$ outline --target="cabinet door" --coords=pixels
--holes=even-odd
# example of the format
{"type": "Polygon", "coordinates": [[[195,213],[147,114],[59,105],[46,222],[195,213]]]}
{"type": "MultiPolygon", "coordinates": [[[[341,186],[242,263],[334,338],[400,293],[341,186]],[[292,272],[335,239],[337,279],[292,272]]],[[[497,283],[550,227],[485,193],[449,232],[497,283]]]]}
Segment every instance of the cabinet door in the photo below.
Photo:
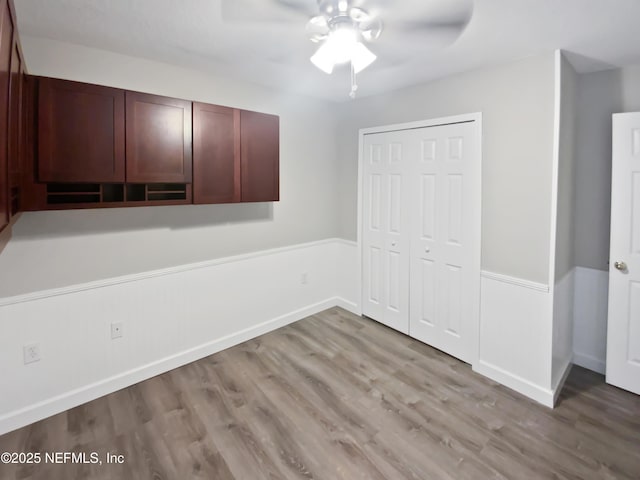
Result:
{"type": "Polygon", "coordinates": [[[134,92],[126,92],[126,181],[130,183],[192,183],[192,144],[191,119],[192,102],[134,92]]]}
{"type": "Polygon", "coordinates": [[[10,211],[11,215],[15,215],[20,209],[20,198],[21,194],[20,190],[22,166],[22,157],[23,151],[21,143],[23,133],[22,124],[22,102],[23,72],[21,52],[16,38],[13,47],[11,60],[10,79],[9,143],[8,148],[9,176],[10,198],[10,211]]]}
{"type": "Polygon", "coordinates": [[[247,111],[241,111],[241,200],[245,202],[254,202],[275,201],[279,200],[279,117],[272,115],[247,111]]]}
{"type": "Polygon", "coordinates": [[[40,79],[38,132],[39,136],[38,165],[38,181],[43,182],[124,182],[124,92],[117,89],[75,82],[46,78],[40,79]]]}
{"type": "Polygon", "coordinates": [[[0,3],[0,231],[4,230],[8,225],[10,216],[9,203],[8,154],[8,130],[9,94],[10,78],[11,54],[13,43],[13,34],[14,28],[7,0],[1,0],[0,3]]]}
{"type": "Polygon", "coordinates": [[[194,179],[193,183],[194,203],[198,204],[221,203],[231,203],[240,202],[240,113],[237,109],[193,102],[193,163],[194,179]]]}

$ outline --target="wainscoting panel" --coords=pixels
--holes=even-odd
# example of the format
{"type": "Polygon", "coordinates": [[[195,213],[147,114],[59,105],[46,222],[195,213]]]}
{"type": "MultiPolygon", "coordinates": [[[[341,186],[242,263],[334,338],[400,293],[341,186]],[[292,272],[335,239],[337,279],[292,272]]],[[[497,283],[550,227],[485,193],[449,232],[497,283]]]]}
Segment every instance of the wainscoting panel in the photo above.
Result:
{"type": "Polygon", "coordinates": [[[479,362],[472,366],[474,370],[547,406],[553,406],[554,396],[551,386],[552,297],[547,286],[490,272],[482,272],[481,285],[481,303],[479,353],[479,362]]]}
{"type": "Polygon", "coordinates": [[[559,393],[568,374],[573,361],[573,337],[574,307],[575,275],[575,269],[572,269],[561,278],[555,282],[553,293],[553,328],[552,351],[552,377],[551,382],[552,388],[555,392],[559,393]]]}
{"type": "Polygon", "coordinates": [[[590,268],[576,267],[575,272],[574,317],[573,342],[573,363],[604,375],[606,362],[606,344],[608,297],[608,272],[590,268]]]}
{"type": "Polygon", "coordinates": [[[3,329],[0,339],[0,364],[3,368],[0,385],[0,434],[52,415],[205,356],[336,305],[357,307],[357,299],[340,297],[339,287],[353,295],[352,278],[346,278],[337,271],[354,246],[337,238],[142,274],[1,300],[0,319],[3,329]],[[39,343],[42,360],[27,365],[23,364],[23,345],[39,343]],[[111,339],[111,322],[123,322],[123,338],[111,339]]]}

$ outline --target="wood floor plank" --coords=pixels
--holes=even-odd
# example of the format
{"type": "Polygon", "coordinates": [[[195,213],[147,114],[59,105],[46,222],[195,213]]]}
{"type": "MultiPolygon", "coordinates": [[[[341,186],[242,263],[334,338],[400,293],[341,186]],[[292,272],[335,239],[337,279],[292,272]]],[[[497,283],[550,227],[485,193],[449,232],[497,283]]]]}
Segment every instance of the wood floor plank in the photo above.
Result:
{"type": "Polygon", "coordinates": [[[602,376],[574,366],[555,409],[548,409],[474,372],[467,365],[432,348],[370,320],[333,308],[252,340],[0,437],[0,452],[97,452],[103,464],[73,463],[26,465],[0,464],[0,479],[177,479],[258,480],[295,479],[450,480],[501,479],[640,479],[640,397],[607,385],[602,376]],[[124,455],[124,463],[105,464],[107,453],[124,455]]]}

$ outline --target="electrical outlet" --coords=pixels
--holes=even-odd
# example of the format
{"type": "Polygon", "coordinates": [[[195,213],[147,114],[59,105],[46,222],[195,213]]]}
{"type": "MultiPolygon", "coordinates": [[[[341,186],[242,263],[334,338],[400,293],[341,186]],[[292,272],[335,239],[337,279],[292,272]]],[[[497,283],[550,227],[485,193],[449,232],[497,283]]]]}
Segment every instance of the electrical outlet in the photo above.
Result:
{"type": "Polygon", "coordinates": [[[118,338],[123,337],[123,322],[115,322],[111,324],[111,338],[114,339],[118,338]]]}
{"type": "Polygon", "coordinates": [[[307,284],[308,282],[308,274],[305,272],[301,274],[300,279],[300,283],[303,284],[307,284]]]}
{"type": "Polygon", "coordinates": [[[26,345],[23,348],[24,364],[27,364],[35,362],[42,360],[41,359],[40,347],[38,343],[26,345]]]}

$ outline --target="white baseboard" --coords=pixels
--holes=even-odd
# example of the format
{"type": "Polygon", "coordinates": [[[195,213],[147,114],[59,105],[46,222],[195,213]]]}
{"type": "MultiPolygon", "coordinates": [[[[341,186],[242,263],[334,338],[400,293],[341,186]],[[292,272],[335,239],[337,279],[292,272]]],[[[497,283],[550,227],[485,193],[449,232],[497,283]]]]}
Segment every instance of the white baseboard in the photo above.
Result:
{"type": "Polygon", "coordinates": [[[574,351],[573,358],[573,364],[577,365],[584,368],[588,369],[600,374],[605,375],[606,371],[606,362],[603,360],[590,355],[577,352],[574,351]]]}
{"type": "Polygon", "coordinates": [[[548,407],[553,408],[554,404],[554,391],[544,388],[501,368],[480,360],[477,365],[473,365],[473,370],[507,387],[548,407]]]}
{"type": "Polygon", "coordinates": [[[340,307],[358,316],[362,315],[361,309],[357,303],[350,301],[340,297],[336,297],[336,306],[340,307]]]}
{"type": "Polygon", "coordinates": [[[326,300],[275,318],[227,336],[172,355],[69,392],[0,416],[0,435],[108,394],[163,373],[203,358],[317,313],[345,302],[335,297],[326,300]]]}
{"type": "Polygon", "coordinates": [[[553,405],[555,405],[565,383],[570,373],[571,369],[573,365],[570,358],[565,364],[562,370],[563,372],[559,379],[557,383],[553,388],[553,405]]]}

